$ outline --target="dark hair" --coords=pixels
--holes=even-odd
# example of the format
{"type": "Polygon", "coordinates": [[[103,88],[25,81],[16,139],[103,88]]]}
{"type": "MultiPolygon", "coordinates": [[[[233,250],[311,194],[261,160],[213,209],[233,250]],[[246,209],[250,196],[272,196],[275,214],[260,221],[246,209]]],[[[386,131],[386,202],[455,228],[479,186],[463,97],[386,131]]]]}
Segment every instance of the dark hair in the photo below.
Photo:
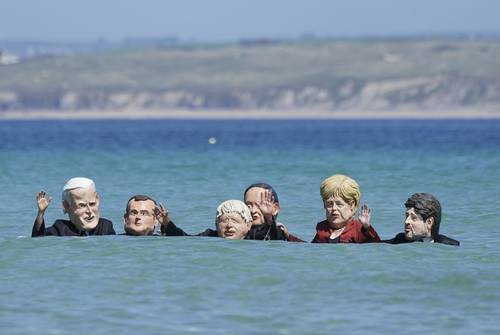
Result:
{"type": "Polygon", "coordinates": [[[415,212],[422,217],[424,221],[431,217],[435,218],[431,230],[432,239],[436,239],[439,233],[439,230],[441,218],[441,206],[438,200],[432,195],[428,193],[414,193],[404,204],[407,209],[414,208],[415,212]]]}
{"type": "Polygon", "coordinates": [[[126,212],[125,214],[128,214],[130,207],[129,205],[131,200],[140,201],[148,201],[148,200],[152,201],[155,205],[156,206],[158,205],[156,201],[152,198],[146,195],[134,195],[127,201],[126,212]]]}
{"type": "Polygon", "coordinates": [[[279,204],[279,201],[278,196],[276,192],[272,186],[266,183],[255,183],[246,188],[246,189],[244,192],[244,198],[245,198],[248,191],[252,188],[260,188],[271,191],[274,202],[279,204]]]}

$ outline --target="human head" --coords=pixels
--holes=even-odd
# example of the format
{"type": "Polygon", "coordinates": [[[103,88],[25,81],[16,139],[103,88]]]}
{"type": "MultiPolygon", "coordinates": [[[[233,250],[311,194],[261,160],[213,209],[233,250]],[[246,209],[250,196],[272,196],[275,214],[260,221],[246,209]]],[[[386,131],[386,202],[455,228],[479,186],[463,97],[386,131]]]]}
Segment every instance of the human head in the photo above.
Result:
{"type": "Polygon", "coordinates": [[[63,188],[62,197],[62,201],[63,211],[68,214],[70,221],[80,230],[88,231],[95,228],[98,224],[100,215],[99,210],[99,197],[96,191],[95,183],[90,179],[82,177],[76,177],[68,180],[63,188]]]}
{"type": "Polygon", "coordinates": [[[158,222],[155,214],[155,210],[157,206],[157,202],[152,198],[146,195],[134,195],[128,200],[124,217],[124,228],[127,234],[132,235],[150,235],[154,233],[155,226],[158,222]]]}
{"type": "Polygon", "coordinates": [[[216,212],[216,226],[219,237],[230,239],[244,239],[252,225],[252,217],[249,209],[241,200],[227,200],[219,205],[216,212]]]}
{"type": "Polygon", "coordinates": [[[406,208],[405,231],[406,238],[410,240],[415,240],[427,237],[431,237],[435,240],[438,237],[441,218],[441,206],[438,200],[432,195],[428,193],[414,193],[404,204],[406,208]]]}
{"type": "Polygon", "coordinates": [[[326,218],[332,228],[337,229],[344,227],[349,220],[353,217],[359,205],[361,194],[359,186],[356,181],[349,177],[341,174],[336,174],[325,179],[321,184],[320,189],[320,193],[323,200],[326,218]]]}
{"type": "Polygon", "coordinates": [[[245,190],[244,195],[244,200],[246,204],[250,210],[252,216],[253,226],[257,226],[261,225],[265,222],[263,213],[257,205],[262,200],[263,192],[271,192],[273,203],[271,215],[275,218],[277,217],[280,210],[280,206],[278,197],[277,193],[272,186],[266,183],[256,183],[251,185],[245,190]]]}

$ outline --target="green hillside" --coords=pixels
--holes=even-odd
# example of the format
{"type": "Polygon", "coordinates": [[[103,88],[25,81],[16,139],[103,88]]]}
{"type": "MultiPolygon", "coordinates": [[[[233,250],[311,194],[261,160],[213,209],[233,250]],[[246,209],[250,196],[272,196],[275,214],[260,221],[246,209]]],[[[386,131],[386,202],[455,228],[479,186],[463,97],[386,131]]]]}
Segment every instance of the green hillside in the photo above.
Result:
{"type": "MultiPolygon", "coordinates": [[[[303,42],[241,45],[237,44],[175,48],[156,48],[60,57],[35,59],[11,65],[0,66],[0,105],[3,109],[47,107],[57,108],[67,92],[77,96],[74,108],[94,106],[94,102],[106,108],[107,95],[115,93],[128,94],[149,93],[154,106],[162,106],[155,96],[168,92],[181,92],[185,95],[202,97],[203,102],[198,107],[236,107],[248,100],[249,106],[269,106],[286,90],[295,94],[308,87],[327,95],[322,101],[331,107],[348,103],[347,107],[354,105],[363,97],[355,98],[371,83],[411,81],[428,78],[416,86],[421,92],[406,100],[399,90],[389,92],[398,95],[389,98],[391,105],[401,100],[418,104],[420,99],[424,102],[430,95],[456,91],[453,87],[462,82],[470,97],[449,103],[463,103],[500,102],[500,92],[496,92],[500,81],[500,43],[496,41],[432,40],[376,40],[303,42]]],[[[311,104],[317,104],[317,96],[311,104]]]]}

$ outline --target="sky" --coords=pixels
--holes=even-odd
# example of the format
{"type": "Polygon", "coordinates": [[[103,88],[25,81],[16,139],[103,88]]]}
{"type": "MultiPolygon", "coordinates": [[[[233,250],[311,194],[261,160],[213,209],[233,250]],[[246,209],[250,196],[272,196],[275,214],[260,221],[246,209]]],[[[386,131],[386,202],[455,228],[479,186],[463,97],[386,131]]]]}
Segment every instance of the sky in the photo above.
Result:
{"type": "Polygon", "coordinates": [[[257,38],[293,38],[306,34],[312,34],[318,37],[350,37],[460,34],[500,33],[500,1],[494,0],[135,0],[0,0],[0,40],[85,41],[91,41],[99,39],[118,41],[128,38],[157,38],[175,36],[182,40],[215,42],[257,38]]]}

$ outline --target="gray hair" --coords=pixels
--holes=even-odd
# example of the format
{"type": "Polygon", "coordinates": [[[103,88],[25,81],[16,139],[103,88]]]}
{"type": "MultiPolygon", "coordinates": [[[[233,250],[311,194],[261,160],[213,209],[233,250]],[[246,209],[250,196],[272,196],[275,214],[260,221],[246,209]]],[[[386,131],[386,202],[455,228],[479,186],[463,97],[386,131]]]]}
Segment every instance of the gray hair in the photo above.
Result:
{"type": "Polygon", "coordinates": [[[62,197],[62,201],[67,203],[70,204],[71,202],[70,194],[69,194],[72,190],[80,188],[87,189],[92,189],[96,190],[95,184],[94,181],[88,178],[82,177],[77,177],[69,179],[63,187],[62,197]]]}
{"type": "Polygon", "coordinates": [[[225,214],[239,214],[243,218],[246,223],[252,223],[252,217],[249,209],[246,204],[239,200],[228,200],[223,202],[217,207],[216,218],[216,224],[220,217],[225,214]]]}

